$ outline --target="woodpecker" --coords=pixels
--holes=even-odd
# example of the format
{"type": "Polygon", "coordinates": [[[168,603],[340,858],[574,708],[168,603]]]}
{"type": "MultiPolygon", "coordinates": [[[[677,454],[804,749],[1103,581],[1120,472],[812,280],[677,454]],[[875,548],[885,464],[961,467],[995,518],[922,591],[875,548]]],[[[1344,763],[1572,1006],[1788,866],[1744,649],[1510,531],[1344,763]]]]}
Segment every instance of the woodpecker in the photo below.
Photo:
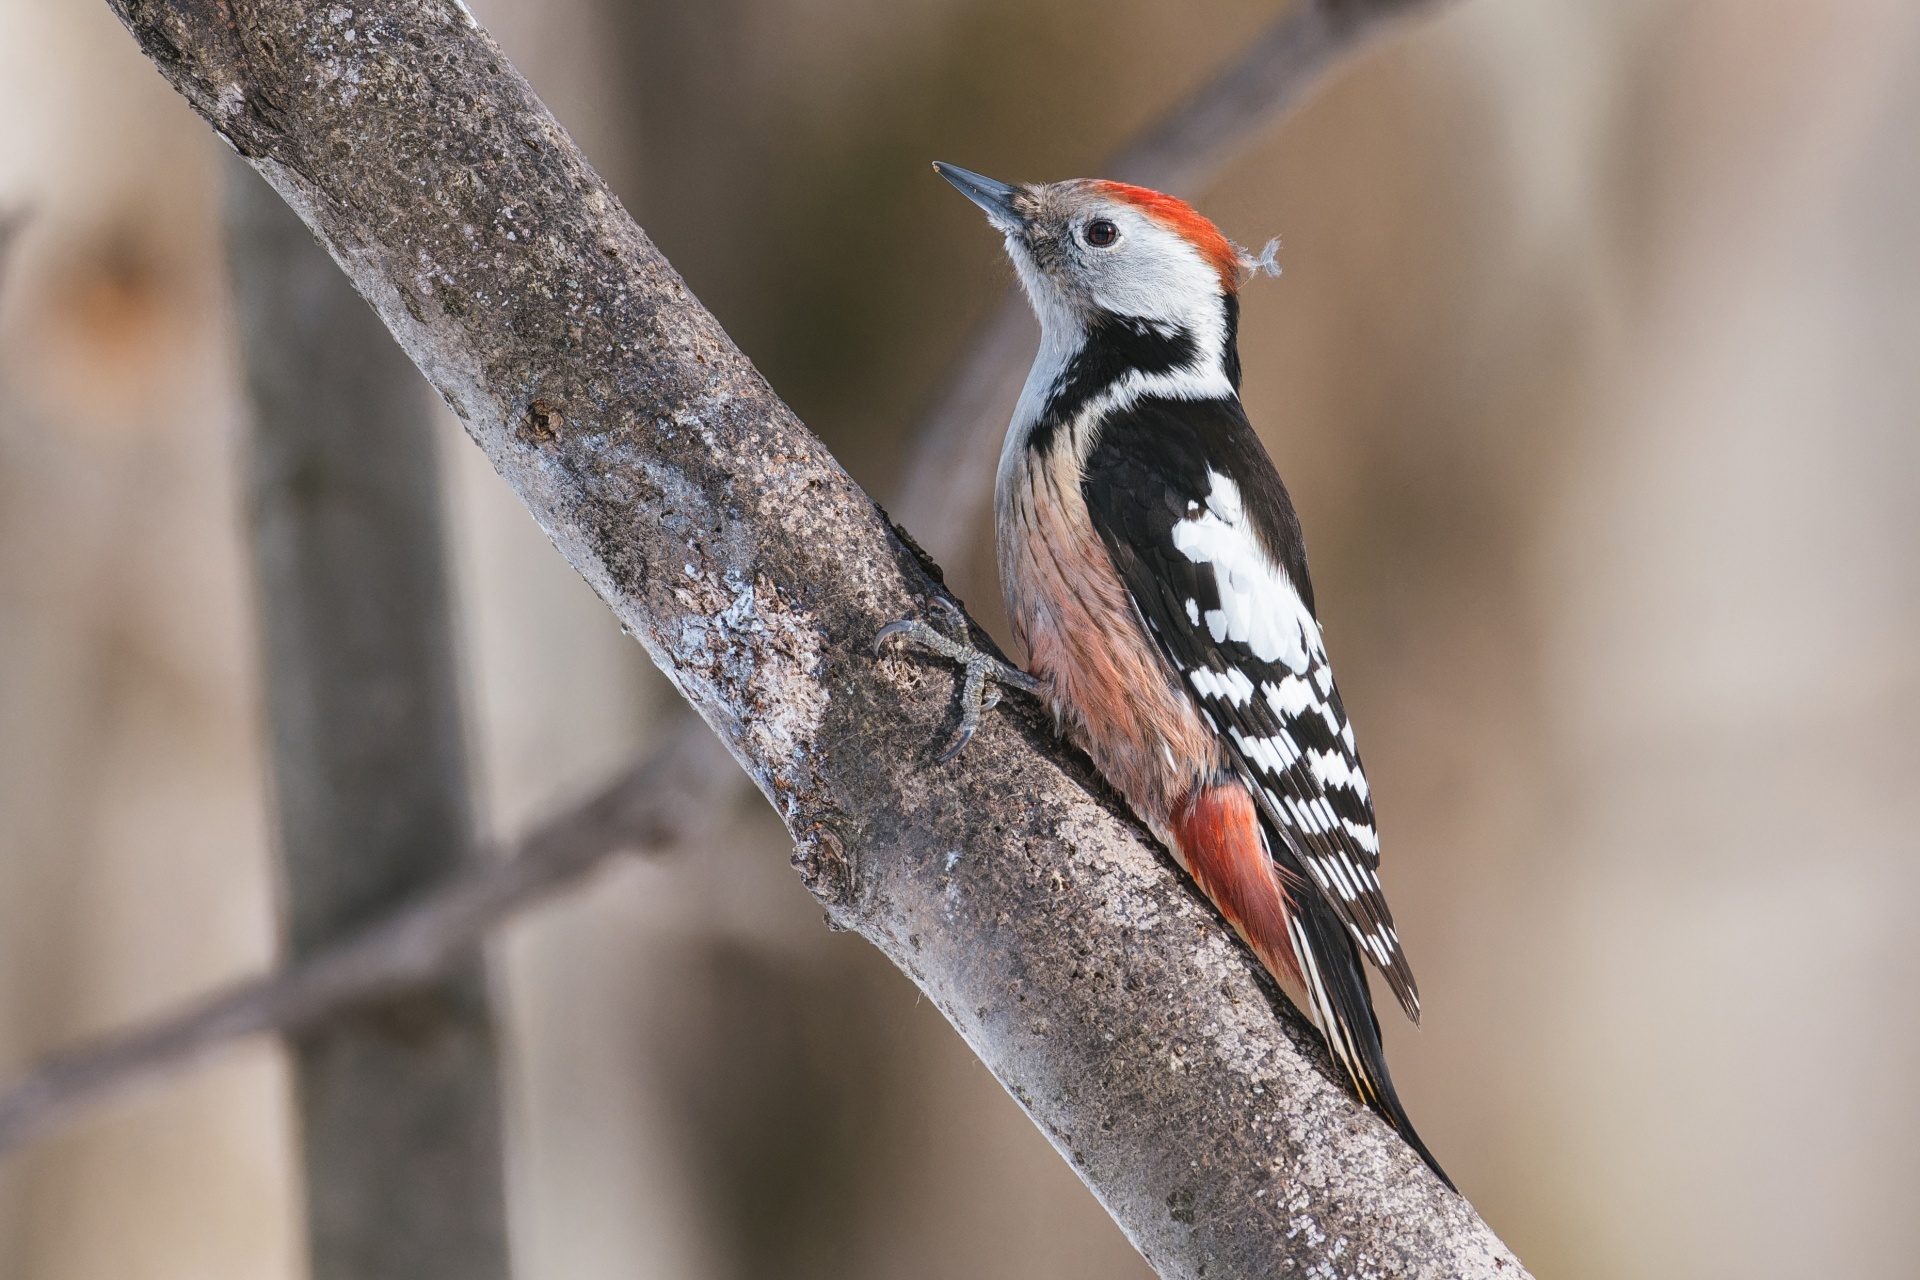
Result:
{"type": "Polygon", "coordinates": [[[1012,627],[1028,658],[1025,672],[911,619],[882,630],[966,665],[959,753],[1002,683],[1037,695],[1242,938],[1293,1003],[1313,1020],[1360,1098],[1386,1120],[1449,1187],[1453,1186],[1413,1129],[1391,1083],[1362,957],[1380,971],[1410,1019],[1419,1021],[1418,991],[1378,877],[1379,847],[1370,792],[1318,625],[1300,525],[1288,494],[1239,401],[1238,288],[1258,263],[1185,202],[1145,188],[1096,179],[1012,186],[948,164],[934,168],[980,208],[1000,234],[1041,326],[1041,342],[1005,439],[995,484],[998,562],[1012,627]]]}

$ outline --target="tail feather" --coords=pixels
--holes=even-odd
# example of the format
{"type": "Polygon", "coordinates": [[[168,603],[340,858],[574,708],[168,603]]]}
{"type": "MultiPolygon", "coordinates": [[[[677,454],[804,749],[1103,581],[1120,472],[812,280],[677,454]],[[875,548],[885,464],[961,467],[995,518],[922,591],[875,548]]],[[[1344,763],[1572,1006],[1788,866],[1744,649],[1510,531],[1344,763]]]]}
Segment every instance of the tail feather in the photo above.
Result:
{"type": "Polygon", "coordinates": [[[1347,929],[1320,896],[1310,891],[1297,894],[1288,927],[1313,1008],[1308,1011],[1320,1027],[1335,1058],[1347,1072],[1362,1100],[1386,1120],[1449,1189],[1457,1189],[1415,1130],[1398,1097],[1385,1058],[1380,1029],[1367,984],[1361,956],[1347,929]]]}
{"type": "Polygon", "coordinates": [[[1352,935],[1286,845],[1261,818],[1246,787],[1234,782],[1199,789],[1172,817],[1167,829],[1175,856],[1296,1004],[1314,1020],[1363,1101],[1384,1118],[1451,1189],[1453,1184],[1418,1137],[1397,1096],[1389,1074],[1361,955],[1352,935]]]}

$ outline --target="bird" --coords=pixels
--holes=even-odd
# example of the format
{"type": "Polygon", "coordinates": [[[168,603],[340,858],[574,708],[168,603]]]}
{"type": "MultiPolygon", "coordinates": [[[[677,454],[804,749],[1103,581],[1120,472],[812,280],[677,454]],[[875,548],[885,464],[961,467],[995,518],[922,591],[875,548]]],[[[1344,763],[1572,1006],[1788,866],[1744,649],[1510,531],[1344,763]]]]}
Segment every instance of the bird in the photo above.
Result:
{"type": "Polygon", "coordinates": [[[1040,343],[1004,440],[995,485],[997,560],[1012,630],[1027,656],[1024,670],[914,618],[882,628],[876,646],[898,638],[965,666],[960,731],[944,762],[964,749],[1003,685],[1037,696],[1321,1034],[1358,1097],[1384,1119],[1450,1189],[1454,1186],[1414,1129],[1390,1077],[1364,964],[1376,967],[1410,1019],[1419,1023],[1419,993],[1378,874],[1380,848],[1371,793],[1324,645],[1296,509],[1240,401],[1239,288],[1278,247],[1255,259],[1182,199],[1131,184],[1088,179],[1010,185],[944,162],[934,169],[979,208],[1000,235],[1041,328],[1040,343]]]}

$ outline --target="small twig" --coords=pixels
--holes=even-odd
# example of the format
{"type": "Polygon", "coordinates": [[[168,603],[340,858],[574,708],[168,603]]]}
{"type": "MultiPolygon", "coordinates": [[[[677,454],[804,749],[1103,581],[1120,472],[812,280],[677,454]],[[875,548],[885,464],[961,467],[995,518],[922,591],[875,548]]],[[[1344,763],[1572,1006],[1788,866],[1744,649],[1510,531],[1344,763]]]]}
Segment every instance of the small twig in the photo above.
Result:
{"type": "Polygon", "coordinates": [[[442,975],[503,920],[566,887],[620,851],[656,854],[699,838],[744,786],[744,778],[707,726],[688,716],[647,759],[591,799],[539,827],[506,857],[355,936],[322,949],[296,968],[235,985],[176,1013],[55,1056],[0,1096],[0,1153],[46,1132],[110,1091],[183,1065],[216,1047],[249,1034],[308,1028],[353,1007],[416,988],[442,975]]]}
{"type": "MultiPolygon", "coordinates": [[[[1445,0],[1309,0],[1277,19],[1230,64],[1115,154],[1098,174],[1185,196],[1199,193],[1347,56],[1392,22],[1438,9],[1445,0]]],[[[1038,331],[1016,287],[1010,287],[958,361],[937,404],[922,422],[905,475],[901,508],[916,539],[940,560],[952,580],[963,581],[974,550],[973,539],[989,499],[1001,436],[1032,356],[1038,331]]]]}

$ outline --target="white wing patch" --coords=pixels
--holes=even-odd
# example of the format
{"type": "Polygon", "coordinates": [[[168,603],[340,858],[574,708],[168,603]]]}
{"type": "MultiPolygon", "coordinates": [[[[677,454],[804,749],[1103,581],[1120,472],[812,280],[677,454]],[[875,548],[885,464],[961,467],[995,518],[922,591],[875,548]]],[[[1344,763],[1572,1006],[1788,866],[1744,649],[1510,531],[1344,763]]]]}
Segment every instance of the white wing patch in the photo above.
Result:
{"type": "Polygon", "coordinates": [[[1296,718],[1319,701],[1306,681],[1297,676],[1288,676],[1276,683],[1270,682],[1263,684],[1262,691],[1275,713],[1285,719],[1296,718]]]}
{"type": "Polygon", "coordinates": [[[1188,673],[1190,682],[1201,696],[1224,700],[1236,707],[1243,707],[1251,700],[1253,693],[1252,681],[1242,672],[1234,668],[1223,673],[1206,668],[1196,668],[1188,673]]]}
{"type": "Polygon", "coordinates": [[[1229,728],[1229,736],[1244,757],[1257,767],[1277,776],[1283,775],[1299,755],[1297,747],[1284,730],[1269,737],[1252,737],[1245,735],[1237,728],[1229,728]]]}
{"type": "Polygon", "coordinates": [[[1310,769],[1323,786],[1330,787],[1338,786],[1348,788],[1364,799],[1370,798],[1369,788],[1363,773],[1347,755],[1317,752],[1309,752],[1306,758],[1310,769]]]}
{"type": "Polygon", "coordinates": [[[1206,609],[1196,599],[1183,599],[1186,621],[1219,647],[1205,661],[1184,671],[1208,724],[1223,732],[1256,783],[1265,809],[1364,954],[1383,969],[1411,1015],[1419,1008],[1376,873],[1380,844],[1372,819],[1370,790],[1356,752],[1353,730],[1340,708],[1319,625],[1286,570],[1268,554],[1248,517],[1234,480],[1209,468],[1206,503],[1192,503],[1171,530],[1172,545],[1189,563],[1210,567],[1219,607],[1206,609]]]}
{"type": "Polygon", "coordinates": [[[1263,662],[1283,664],[1298,677],[1306,674],[1313,659],[1325,659],[1320,629],[1284,571],[1266,554],[1247,519],[1239,490],[1231,479],[1209,469],[1210,491],[1205,509],[1173,526],[1174,547],[1191,562],[1213,566],[1221,607],[1207,612],[1204,618],[1214,642],[1236,641],[1244,644],[1263,662]]]}

